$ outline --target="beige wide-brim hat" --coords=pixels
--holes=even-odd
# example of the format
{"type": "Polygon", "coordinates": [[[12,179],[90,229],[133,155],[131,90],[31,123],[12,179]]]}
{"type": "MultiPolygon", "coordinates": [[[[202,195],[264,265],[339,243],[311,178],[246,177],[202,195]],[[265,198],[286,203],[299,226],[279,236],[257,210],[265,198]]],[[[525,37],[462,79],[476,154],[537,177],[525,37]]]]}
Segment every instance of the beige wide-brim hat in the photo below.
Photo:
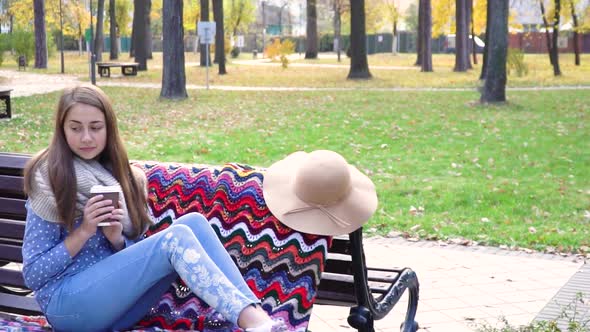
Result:
{"type": "Polygon", "coordinates": [[[347,234],[357,229],[367,222],[377,208],[378,201],[374,184],[370,179],[349,163],[338,153],[326,150],[317,150],[310,153],[300,151],[292,154],[270,166],[266,171],[263,181],[263,193],[267,206],[276,218],[287,226],[301,232],[320,235],[338,235],[347,234]]]}

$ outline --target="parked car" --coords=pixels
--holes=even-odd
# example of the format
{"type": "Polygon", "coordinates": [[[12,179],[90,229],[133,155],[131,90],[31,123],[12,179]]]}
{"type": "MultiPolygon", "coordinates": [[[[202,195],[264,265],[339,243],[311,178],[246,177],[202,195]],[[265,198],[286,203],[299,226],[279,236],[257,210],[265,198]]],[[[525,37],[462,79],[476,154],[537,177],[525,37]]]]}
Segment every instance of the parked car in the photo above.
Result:
{"type": "MultiPolygon", "coordinates": [[[[456,39],[456,35],[454,34],[450,34],[445,37],[447,38],[446,39],[444,45],[444,49],[446,53],[454,53],[455,51],[456,39]]],[[[482,40],[477,36],[476,35],[474,39],[475,43],[476,51],[478,53],[483,53],[485,45],[485,42],[482,40]]],[[[469,49],[469,52],[472,52],[472,47],[473,43],[471,42],[474,36],[470,35],[469,36],[470,41],[468,45],[469,49]]]]}

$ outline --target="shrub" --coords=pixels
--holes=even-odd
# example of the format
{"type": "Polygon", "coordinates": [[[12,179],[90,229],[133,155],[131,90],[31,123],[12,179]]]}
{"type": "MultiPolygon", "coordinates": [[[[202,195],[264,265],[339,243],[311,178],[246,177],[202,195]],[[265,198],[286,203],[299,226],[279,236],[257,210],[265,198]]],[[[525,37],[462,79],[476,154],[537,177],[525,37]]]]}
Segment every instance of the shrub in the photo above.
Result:
{"type": "Polygon", "coordinates": [[[240,53],[240,49],[239,48],[234,46],[231,51],[231,56],[232,58],[236,58],[238,57],[240,53]]]}
{"type": "Polygon", "coordinates": [[[18,62],[18,56],[25,56],[27,64],[33,59],[35,47],[34,36],[31,31],[17,30],[13,32],[11,38],[11,45],[15,52],[14,55],[14,59],[18,62]]]}
{"type": "Polygon", "coordinates": [[[283,68],[287,68],[289,63],[287,55],[294,53],[295,47],[294,43],[291,40],[287,39],[281,42],[280,38],[275,38],[272,44],[266,47],[264,51],[266,56],[273,61],[277,61],[277,57],[281,63],[283,68]]]}
{"type": "Polygon", "coordinates": [[[10,50],[11,49],[10,40],[10,35],[8,34],[0,34],[0,67],[3,63],[4,59],[4,54],[5,52],[10,50]]]}
{"type": "Polygon", "coordinates": [[[509,48],[507,56],[507,71],[509,75],[515,70],[517,76],[520,77],[524,76],[528,74],[528,65],[524,61],[524,53],[519,49],[513,48],[509,48]]]}

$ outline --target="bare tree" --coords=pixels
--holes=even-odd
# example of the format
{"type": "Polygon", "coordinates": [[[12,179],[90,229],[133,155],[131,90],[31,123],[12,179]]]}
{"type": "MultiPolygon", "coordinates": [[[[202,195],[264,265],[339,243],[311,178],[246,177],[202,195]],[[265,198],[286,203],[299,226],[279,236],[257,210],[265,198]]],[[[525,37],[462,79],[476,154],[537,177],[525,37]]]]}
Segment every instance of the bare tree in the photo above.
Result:
{"type": "Polygon", "coordinates": [[[174,99],[187,99],[185,67],[184,46],[183,40],[184,38],[183,24],[182,20],[183,14],[183,1],[163,1],[163,72],[162,79],[161,98],[174,99]]]}
{"type": "Polygon", "coordinates": [[[214,21],[216,22],[215,51],[215,62],[218,63],[218,74],[221,75],[227,74],[225,63],[226,58],[225,55],[225,42],[223,7],[223,0],[212,0],[214,21]]]}
{"type": "Polygon", "coordinates": [[[487,54],[486,58],[487,62],[487,66],[484,85],[481,96],[481,103],[494,103],[506,101],[506,83],[507,79],[506,70],[506,66],[508,43],[508,24],[509,0],[496,0],[493,5],[488,7],[487,19],[489,23],[486,33],[488,36],[487,54]]]}
{"type": "Polygon", "coordinates": [[[316,0],[307,0],[307,6],[306,11],[307,11],[306,42],[306,48],[305,59],[317,59],[318,55],[318,49],[319,47],[318,42],[317,15],[317,5],[316,0]]]}
{"type": "Polygon", "coordinates": [[[368,65],[366,41],[365,9],[364,0],[350,0],[351,29],[350,38],[350,52],[351,56],[350,63],[350,70],[348,76],[349,79],[368,79],[372,77],[368,65]]]}
{"type": "Polygon", "coordinates": [[[96,31],[94,41],[94,52],[96,56],[96,61],[102,61],[102,55],[104,40],[104,0],[98,0],[97,9],[97,16],[96,31]]]}
{"type": "Polygon", "coordinates": [[[47,46],[45,24],[45,11],[44,0],[34,0],[34,19],[35,41],[35,68],[43,69],[47,69],[47,46]]]}

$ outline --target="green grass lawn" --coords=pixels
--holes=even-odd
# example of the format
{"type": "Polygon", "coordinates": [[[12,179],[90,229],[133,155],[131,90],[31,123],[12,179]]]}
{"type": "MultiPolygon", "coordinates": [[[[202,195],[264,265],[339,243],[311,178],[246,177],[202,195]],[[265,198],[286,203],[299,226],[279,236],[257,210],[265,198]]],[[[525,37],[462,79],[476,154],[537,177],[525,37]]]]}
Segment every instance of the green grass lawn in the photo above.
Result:
{"type": "MultiPolygon", "coordinates": [[[[487,244],[569,252],[587,251],[590,243],[590,91],[582,90],[508,92],[509,103],[504,106],[481,106],[476,103],[479,96],[476,92],[387,92],[377,91],[269,92],[189,91],[189,99],[180,102],[160,101],[158,89],[104,88],[114,101],[131,159],[216,164],[233,161],[266,167],[295,150],[331,149],[337,151],[373,179],[378,189],[379,209],[366,227],[369,233],[387,234],[392,231],[402,232],[406,236],[437,240],[460,238],[487,244]],[[411,206],[424,209],[413,214],[411,206]]],[[[13,99],[14,119],[0,121],[0,151],[34,152],[46,146],[50,137],[53,112],[59,93],[13,99]]]]}

